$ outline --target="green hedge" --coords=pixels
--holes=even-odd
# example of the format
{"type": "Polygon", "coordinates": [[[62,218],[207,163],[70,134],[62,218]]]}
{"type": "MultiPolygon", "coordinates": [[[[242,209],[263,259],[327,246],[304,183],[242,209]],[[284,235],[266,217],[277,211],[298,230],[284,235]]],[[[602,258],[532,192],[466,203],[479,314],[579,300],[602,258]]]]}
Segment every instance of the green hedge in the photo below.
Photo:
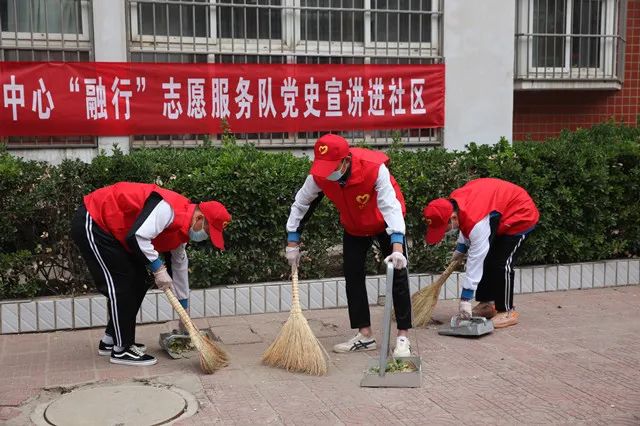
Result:
{"type": "MultiPolygon", "coordinates": [[[[192,288],[221,284],[286,279],[288,267],[282,256],[285,239],[284,229],[290,206],[309,169],[309,160],[286,153],[268,153],[249,146],[238,146],[228,137],[222,148],[138,150],[129,155],[97,156],[90,165],[77,161],[66,161],[57,166],[14,158],[5,151],[0,154],[0,298],[28,297],[47,294],[77,294],[92,289],[86,270],[68,235],[70,218],[84,195],[94,189],[119,181],[155,182],[197,200],[217,199],[225,204],[234,217],[226,233],[227,252],[220,253],[203,244],[189,246],[192,288]]],[[[425,246],[421,210],[429,199],[446,195],[455,188],[476,177],[489,176],[510,180],[526,188],[537,203],[541,214],[541,223],[523,250],[522,263],[547,263],[583,261],[639,255],[640,248],[640,129],[604,123],[591,129],[565,133],[544,143],[524,142],[511,145],[504,140],[494,146],[470,145],[466,152],[449,152],[439,149],[409,151],[396,144],[388,151],[392,159],[391,170],[403,189],[408,207],[407,218],[411,270],[416,272],[441,270],[454,243],[450,240],[436,247],[425,246]]],[[[341,257],[331,248],[340,244],[342,232],[334,208],[325,200],[308,225],[303,236],[305,251],[300,273],[305,279],[341,275],[341,257]]],[[[373,273],[380,265],[372,260],[368,267],[373,273]]]]}

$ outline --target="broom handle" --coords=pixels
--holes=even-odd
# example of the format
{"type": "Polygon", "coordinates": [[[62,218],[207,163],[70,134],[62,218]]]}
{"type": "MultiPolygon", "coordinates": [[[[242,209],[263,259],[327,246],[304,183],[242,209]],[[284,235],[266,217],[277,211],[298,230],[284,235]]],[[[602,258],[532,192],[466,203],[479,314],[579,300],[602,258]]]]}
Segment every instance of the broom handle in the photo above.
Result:
{"type": "Polygon", "coordinates": [[[433,286],[437,286],[441,287],[448,278],[455,270],[458,266],[460,262],[458,260],[454,260],[449,263],[449,264],[445,270],[436,281],[433,285],[433,286]]]}
{"type": "Polygon", "coordinates": [[[180,303],[170,288],[166,288],[164,291],[167,297],[173,308],[178,314],[182,322],[186,328],[192,341],[198,348],[201,343],[201,336],[199,332],[195,327],[192,321],[186,311],[180,303]]]}
{"type": "Polygon", "coordinates": [[[298,266],[292,265],[292,293],[291,312],[301,313],[301,308],[299,300],[298,272],[297,267],[298,266]]]}

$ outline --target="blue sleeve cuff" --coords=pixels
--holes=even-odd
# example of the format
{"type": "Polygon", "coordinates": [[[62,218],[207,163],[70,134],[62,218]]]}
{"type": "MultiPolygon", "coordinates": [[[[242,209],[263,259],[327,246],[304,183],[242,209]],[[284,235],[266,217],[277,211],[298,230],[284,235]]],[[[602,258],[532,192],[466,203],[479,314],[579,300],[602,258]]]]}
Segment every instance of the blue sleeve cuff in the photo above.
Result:
{"type": "Polygon", "coordinates": [[[455,251],[462,253],[466,253],[468,250],[468,249],[467,245],[460,243],[459,242],[456,246],[455,251]]]}
{"type": "Polygon", "coordinates": [[[187,298],[185,299],[179,299],[179,301],[182,306],[185,310],[188,309],[189,305],[189,299],[187,298]]]}
{"type": "Polygon", "coordinates": [[[152,272],[155,272],[163,266],[163,261],[159,258],[157,258],[157,259],[150,263],[150,268],[152,272]]]}
{"type": "Polygon", "coordinates": [[[287,237],[288,242],[300,242],[300,238],[301,236],[299,232],[288,232],[287,237]]]}
{"type": "Polygon", "coordinates": [[[475,291],[470,289],[463,289],[461,293],[461,299],[470,300],[474,298],[474,295],[475,291]]]}
{"type": "Polygon", "coordinates": [[[400,244],[404,244],[404,234],[400,233],[392,233],[390,237],[390,240],[391,244],[400,243],[400,244]]]}

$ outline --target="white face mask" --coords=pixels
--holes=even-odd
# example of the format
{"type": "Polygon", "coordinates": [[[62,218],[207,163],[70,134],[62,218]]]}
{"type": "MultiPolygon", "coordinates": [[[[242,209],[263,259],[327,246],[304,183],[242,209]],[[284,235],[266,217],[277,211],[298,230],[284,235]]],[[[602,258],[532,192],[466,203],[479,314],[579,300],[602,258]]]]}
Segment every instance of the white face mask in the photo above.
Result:
{"type": "Polygon", "coordinates": [[[337,170],[334,171],[326,177],[327,180],[332,181],[337,181],[339,180],[345,175],[349,168],[349,164],[346,160],[341,163],[341,167],[337,170]]]}
{"type": "Polygon", "coordinates": [[[208,238],[208,234],[205,232],[204,227],[204,223],[203,225],[203,229],[196,231],[191,228],[189,230],[189,234],[190,240],[196,242],[200,242],[205,240],[208,238]]]}
{"type": "Polygon", "coordinates": [[[337,181],[341,179],[344,175],[346,173],[340,170],[338,170],[333,172],[325,178],[328,180],[331,181],[337,181]]]}

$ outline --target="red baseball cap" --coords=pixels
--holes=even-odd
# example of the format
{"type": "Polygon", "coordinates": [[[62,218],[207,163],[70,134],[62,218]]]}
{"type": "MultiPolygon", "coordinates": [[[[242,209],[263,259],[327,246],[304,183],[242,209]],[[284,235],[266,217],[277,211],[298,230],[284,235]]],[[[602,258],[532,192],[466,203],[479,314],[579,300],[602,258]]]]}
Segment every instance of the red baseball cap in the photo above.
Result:
{"type": "Polygon", "coordinates": [[[224,250],[223,230],[231,220],[231,216],[226,209],[223,204],[216,201],[209,201],[207,202],[201,202],[198,206],[204,215],[208,223],[209,227],[208,232],[211,240],[214,246],[221,250],[224,250]]]}
{"type": "Polygon", "coordinates": [[[453,205],[449,200],[442,198],[438,198],[427,204],[423,211],[423,215],[427,224],[427,231],[425,237],[426,242],[429,244],[435,244],[442,240],[446,232],[450,218],[453,212],[453,205]]]}
{"type": "Polygon", "coordinates": [[[325,178],[336,170],[341,161],[349,155],[349,146],[347,140],[340,136],[333,134],[327,134],[320,137],[315,144],[314,151],[314,160],[310,172],[311,174],[321,178],[325,178]]]}

